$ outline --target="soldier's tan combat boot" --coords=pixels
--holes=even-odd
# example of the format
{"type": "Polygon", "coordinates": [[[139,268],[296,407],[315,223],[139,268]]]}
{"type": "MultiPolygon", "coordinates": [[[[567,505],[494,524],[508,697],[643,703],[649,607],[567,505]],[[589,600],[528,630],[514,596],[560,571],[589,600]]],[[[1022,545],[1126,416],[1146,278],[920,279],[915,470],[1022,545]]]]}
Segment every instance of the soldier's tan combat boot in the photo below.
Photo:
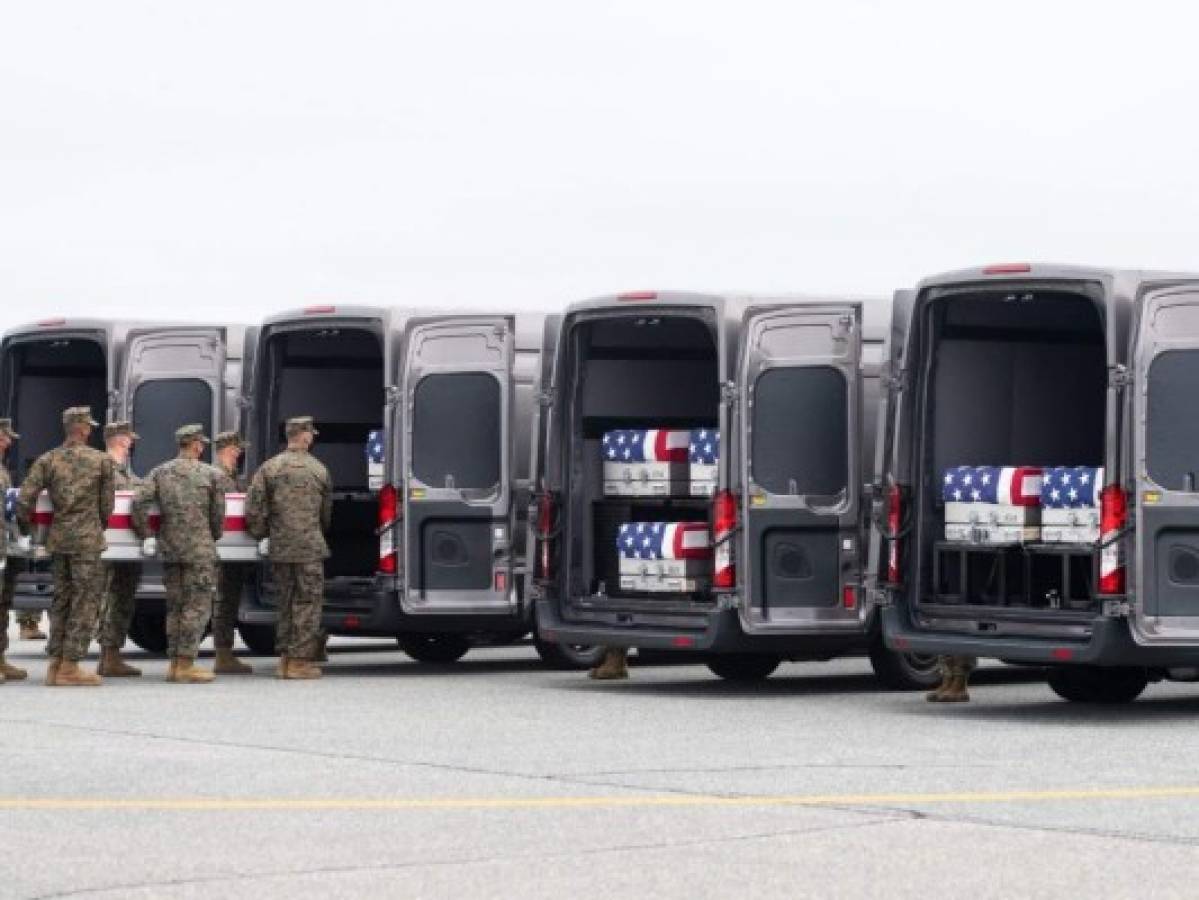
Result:
{"type": "Polygon", "coordinates": [[[102,684],[102,680],[99,675],[84,671],[76,661],[68,660],[64,658],[61,662],[56,672],[53,683],[54,686],[98,686],[102,684]]]}
{"type": "Polygon", "coordinates": [[[608,648],[600,665],[590,670],[589,677],[595,680],[619,680],[628,678],[627,657],[629,651],[625,648],[608,648]]]}
{"type": "Polygon", "coordinates": [[[106,677],[138,677],[142,674],[141,670],[126,663],[121,657],[118,648],[103,648],[97,674],[106,677]]]}
{"type": "Polygon", "coordinates": [[[964,673],[955,673],[949,680],[946,690],[943,692],[939,702],[951,703],[964,702],[969,702],[970,698],[967,690],[968,676],[964,673]]]}
{"type": "Polygon", "coordinates": [[[285,678],[291,680],[309,680],[322,678],[323,674],[321,670],[318,666],[307,660],[289,659],[288,661],[285,678]]]}
{"type": "Polygon", "coordinates": [[[193,657],[175,657],[175,665],[173,675],[169,676],[169,680],[175,683],[192,684],[200,684],[214,682],[215,676],[211,671],[195,666],[193,657]]]}
{"type": "Polygon", "coordinates": [[[58,671],[61,666],[62,659],[56,657],[50,659],[47,669],[45,684],[48,686],[54,686],[58,671]]]}
{"type": "Polygon", "coordinates": [[[0,681],[19,681],[27,678],[27,671],[12,665],[7,662],[3,654],[0,654],[0,681]]]}
{"type": "Polygon", "coordinates": [[[288,675],[289,658],[285,655],[279,655],[276,673],[276,677],[280,679],[286,679],[288,675]]]}
{"type": "Polygon", "coordinates": [[[45,640],[47,636],[40,629],[36,623],[29,623],[23,622],[20,626],[19,636],[21,640],[45,640]]]}
{"type": "Polygon", "coordinates": [[[251,666],[240,661],[234,654],[233,650],[229,648],[216,648],[213,671],[217,674],[250,674],[254,671],[251,666]]]}
{"type": "Polygon", "coordinates": [[[954,676],[947,674],[943,674],[941,683],[934,689],[926,694],[925,699],[929,702],[942,702],[945,695],[949,688],[954,676]]]}

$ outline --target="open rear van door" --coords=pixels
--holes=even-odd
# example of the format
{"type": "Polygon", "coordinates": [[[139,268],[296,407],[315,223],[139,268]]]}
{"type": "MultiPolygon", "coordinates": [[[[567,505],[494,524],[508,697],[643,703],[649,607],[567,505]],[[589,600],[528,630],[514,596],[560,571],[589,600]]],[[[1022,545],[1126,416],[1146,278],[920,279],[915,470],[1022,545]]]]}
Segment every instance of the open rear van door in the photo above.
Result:
{"type": "Polygon", "coordinates": [[[407,613],[492,613],[513,611],[516,597],[513,579],[511,493],[511,427],[514,320],[506,315],[436,319],[413,323],[408,341],[402,387],[404,408],[403,548],[405,573],[402,606],[407,613]]]}
{"type": "Polygon", "coordinates": [[[176,456],[175,430],[184,424],[200,423],[210,437],[220,422],[224,387],[225,353],[222,330],[215,327],[186,327],[180,328],[135,330],[129,334],[120,389],[120,408],[140,437],[133,458],[134,469],[142,476],[155,466],[176,456]]]}
{"type": "MultiPolygon", "coordinates": [[[[1133,633],[1138,643],[1199,645],[1199,419],[1194,402],[1199,381],[1199,284],[1189,284],[1152,291],[1142,300],[1134,358],[1133,440],[1135,467],[1135,601],[1132,615],[1133,633]]],[[[1109,476],[1108,484],[1119,481],[1109,476]]]]}
{"type": "Polygon", "coordinates": [[[747,599],[741,611],[745,631],[752,633],[860,628],[859,574],[865,548],[860,545],[861,461],[861,395],[860,366],[862,309],[857,303],[749,309],[739,363],[741,468],[743,536],[740,559],[747,599]]]}

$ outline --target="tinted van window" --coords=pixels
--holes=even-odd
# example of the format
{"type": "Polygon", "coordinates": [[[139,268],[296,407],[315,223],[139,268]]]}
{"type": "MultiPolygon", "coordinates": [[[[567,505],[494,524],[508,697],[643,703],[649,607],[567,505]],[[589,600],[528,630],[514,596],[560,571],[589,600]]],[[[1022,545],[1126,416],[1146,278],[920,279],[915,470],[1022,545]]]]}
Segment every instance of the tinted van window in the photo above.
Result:
{"type": "Polygon", "coordinates": [[[430,486],[443,487],[451,477],[455,488],[488,489],[498,485],[501,477],[501,394],[499,382],[490,375],[478,372],[424,376],[415,390],[413,421],[413,472],[420,481],[430,486]]]}
{"type": "Polygon", "coordinates": [[[754,391],[751,474],[756,483],[772,494],[830,496],[836,495],[848,485],[848,385],[842,373],[832,367],[770,368],[757,379],[754,391]]]}
{"type": "Polygon", "coordinates": [[[1199,350],[1162,352],[1151,364],[1148,377],[1147,406],[1147,466],[1150,477],[1159,485],[1167,489],[1180,490],[1186,488],[1188,474],[1194,478],[1193,487],[1199,489],[1199,418],[1196,414],[1195,387],[1199,382],[1199,350]]]}
{"type": "Polygon", "coordinates": [[[207,435],[212,436],[212,416],[213,400],[211,388],[206,382],[196,379],[166,379],[145,382],[138,387],[133,396],[132,407],[132,425],[140,439],[135,448],[132,461],[134,471],[143,476],[157,465],[176,456],[178,451],[174,433],[182,425],[193,423],[202,424],[207,435]]]}

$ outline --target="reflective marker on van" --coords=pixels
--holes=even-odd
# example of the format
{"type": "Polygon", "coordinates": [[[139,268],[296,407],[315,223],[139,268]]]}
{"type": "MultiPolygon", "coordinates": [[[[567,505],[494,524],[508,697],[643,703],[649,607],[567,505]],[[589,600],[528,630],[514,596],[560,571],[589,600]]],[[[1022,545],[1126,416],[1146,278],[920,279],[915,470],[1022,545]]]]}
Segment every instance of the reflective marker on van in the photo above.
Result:
{"type": "Polygon", "coordinates": [[[332,314],[336,312],[336,307],[331,305],[316,305],[305,307],[302,312],[306,315],[332,314]]]}
{"type": "Polygon", "coordinates": [[[643,301],[656,300],[658,296],[657,291],[636,291],[624,293],[617,296],[619,301],[643,301]]]}
{"type": "Polygon", "coordinates": [[[1013,274],[1023,274],[1031,272],[1031,266],[1027,263],[1008,263],[1004,264],[995,264],[984,267],[983,274],[990,275],[1013,274]]]}
{"type": "Polygon", "coordinates": [[[852,610],[856,608],[856,592],[853,585],[845,585],[843,588],[843,595],[842,599],[844,608],[848,610],[852,610]]]}
{"type": "Polygon", "coordinates": [[[679,648],[690,648],[695,646],[695,641],[693,638],[685,636],[676,636],[671,641],[672,646],[679,648]]]}
{"type": "Polygon", "coordinates": [[[66,318],[53,318],[39,321],[36,323],[38,327],[60,327],[66,324],[66,318]]]}

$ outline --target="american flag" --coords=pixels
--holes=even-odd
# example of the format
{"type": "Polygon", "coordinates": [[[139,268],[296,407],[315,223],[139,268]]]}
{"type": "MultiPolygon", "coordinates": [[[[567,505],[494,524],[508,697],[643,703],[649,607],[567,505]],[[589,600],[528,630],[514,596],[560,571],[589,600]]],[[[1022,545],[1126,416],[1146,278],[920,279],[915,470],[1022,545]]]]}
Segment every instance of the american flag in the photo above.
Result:
{"type": "Polygon", "coordinates": [[[1041,469],[1029,467],[1010,467],[966,466],[962,465],[945,471],[942,478],[942,499],[946,502],[956,502],[1032,506],[1039,505],[1043,481],[1041,469]]]}
{"type": "Polygon", "coordinates": [[[1054,467],[1046,469],[1041,494],[1042,506],[1049,509],[1071,509],[1096,507],[1099,503],[1099,495],[1103,486],[1104,468],[1075,466],[1073,467],[1054,467]]]}
{"type": "Polygon", "coordinates": [[[690,434],[689,462],[693,464],[700,465],[717,465],[720,453],[720,432],[715,429],[693,429],[690,434]]]}
{"type": "Polygon", "coordinates": [[[6,490],[4,506],[4,519],[7,524],[15,521],[16,514],[17,502],[19,495],[19,490],[15,488],[10,488],[6,490]]]}
{"type": "Polygon", "coordinates": [[[645,430],[618,430],[605,433],[603,440],[603,455],[607,462],[676,462],[683,463],[687,461],[691,434],[686,431],[649,429],[645,430]]]}
{"type": "Polygon", "coordinates": [[[708,527],[705,523],[628,523],[621,525],[617,537],[617,548],[622,557],[626,559],[656,560],[665,559],[705,559],[711,556],[711,542],[708,527]]]}
{"type": "Polygon", "coordinates": [[[385,450],[384,449],[384,432],[381,430],[374,430],[368,433],[368,440],[366,446],[366,452],[368,463],[378,465],[382,465],[384,461],[385,450]]]}

